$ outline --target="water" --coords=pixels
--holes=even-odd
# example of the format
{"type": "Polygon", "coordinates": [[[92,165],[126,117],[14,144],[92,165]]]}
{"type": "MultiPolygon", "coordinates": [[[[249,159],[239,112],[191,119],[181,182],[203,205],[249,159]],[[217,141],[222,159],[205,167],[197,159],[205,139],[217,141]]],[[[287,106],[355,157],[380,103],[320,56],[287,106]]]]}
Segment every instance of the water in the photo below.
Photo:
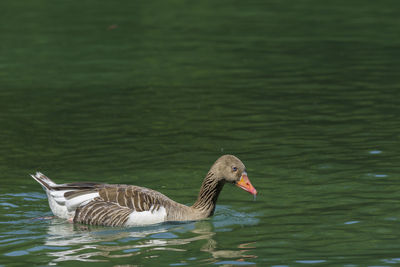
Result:
{"type": "Polygon", "coordinates": [[[151,3],[85,1],[81,2],[27,1],[1,2],[0,102],[0,266],[54,265],[69,266],[78,264],[112,266],[238,265],[279,266],[365,266],[369,265],[390,266],[399,264],[399,153],[399,50],[397,2],[336,1],[332,3],[317,1],[266,1],[262,3],[231,1],[155,1],[151,3]],[[159,191],[182,203],[194,203],[202,179],[215,159],[225,153],[235,154],[245,163],[250,180],[259,193],[256,201],[247,193],[233,186],[225,186],[219,199],[215,216],[203,221],[123,229],[73,225],[51,216],[44,191],[28,174],[39,170],[58,182],[93,181],[142,185],[159,191]]]}

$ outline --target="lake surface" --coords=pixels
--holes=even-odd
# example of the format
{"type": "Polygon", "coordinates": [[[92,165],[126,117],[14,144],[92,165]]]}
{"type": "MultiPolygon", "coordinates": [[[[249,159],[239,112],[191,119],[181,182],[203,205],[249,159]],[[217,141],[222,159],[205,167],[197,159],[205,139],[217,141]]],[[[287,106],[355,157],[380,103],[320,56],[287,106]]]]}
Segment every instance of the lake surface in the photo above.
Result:
{"type": "Polygon", "coordinates": [[[6,1],[1,1],[0,99],[0,266],[77,266],[171,266],[190,265],[235,266],[391,266],[400,264],[400,155],[400,63],[400,21],[398,17],[398,1],[263,1],[154,1],[150,3],[129,1],[6,1]],[[203,178],[214,161],[223,154],[236,154],[246,165],[249,177],[259,193],[256,202],[248,193],[227,184],[220,195],[215,216],[203,221],[165,224],[125,229],[74,225],[51,216],[45,193],[29,174],[39,170],[59,183],[82,181],[135,184],[158,190],[175,200],[189,205],[194,202],[203,178]]]}

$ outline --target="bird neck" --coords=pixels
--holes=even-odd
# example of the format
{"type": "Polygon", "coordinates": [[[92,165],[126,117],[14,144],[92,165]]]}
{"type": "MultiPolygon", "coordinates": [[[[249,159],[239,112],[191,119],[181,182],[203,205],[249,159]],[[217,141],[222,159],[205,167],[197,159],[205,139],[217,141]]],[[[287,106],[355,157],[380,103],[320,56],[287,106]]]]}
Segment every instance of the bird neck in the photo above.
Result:
{"type": "Polygon", "coordinates": [[[192,208],[204,214],[205,218],[213,215],[218,197],[224,185],[224,180],[220,179],[216,177],[215,173],[210,170],[210,171],[207,175],[203,181],[197,200],[193,205],[192,208]]]}

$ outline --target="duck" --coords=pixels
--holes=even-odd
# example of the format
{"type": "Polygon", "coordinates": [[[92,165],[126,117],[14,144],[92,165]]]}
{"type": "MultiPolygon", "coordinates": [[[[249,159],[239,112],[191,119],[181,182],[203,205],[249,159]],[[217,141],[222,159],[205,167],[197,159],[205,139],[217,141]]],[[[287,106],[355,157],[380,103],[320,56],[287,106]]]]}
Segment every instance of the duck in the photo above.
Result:
{"type": "Polygon", "coordinates": [[[178,203],[159,192],[145,187],[121,184],[110,184],[91,182],[78,182],[57,184],[40,172],[30,176],[42,186],[46,193],[51,211],[57,217],[76,223],[90,225],[120,227],[142,226],[167,222],[179,222],[200,220],[213,216],[219,194],[226,183],[233,184],[255,196],[257,195],[257,191],[248,178],[245,166],[240,159],[233,155],[223,155],[216,160],[203,180],[197,199],[191,206],[178,203]]]}

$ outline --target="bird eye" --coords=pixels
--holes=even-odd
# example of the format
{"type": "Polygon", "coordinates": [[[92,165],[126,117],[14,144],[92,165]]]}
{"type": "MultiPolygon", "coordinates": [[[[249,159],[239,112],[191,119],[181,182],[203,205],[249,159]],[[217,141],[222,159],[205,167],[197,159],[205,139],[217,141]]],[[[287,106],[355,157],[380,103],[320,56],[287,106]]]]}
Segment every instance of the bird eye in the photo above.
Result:
{"type": "Polygon", "coordinates": [[[232,167],[232,169],[235,173],[237,171],[237,167],[232,167]]]}

